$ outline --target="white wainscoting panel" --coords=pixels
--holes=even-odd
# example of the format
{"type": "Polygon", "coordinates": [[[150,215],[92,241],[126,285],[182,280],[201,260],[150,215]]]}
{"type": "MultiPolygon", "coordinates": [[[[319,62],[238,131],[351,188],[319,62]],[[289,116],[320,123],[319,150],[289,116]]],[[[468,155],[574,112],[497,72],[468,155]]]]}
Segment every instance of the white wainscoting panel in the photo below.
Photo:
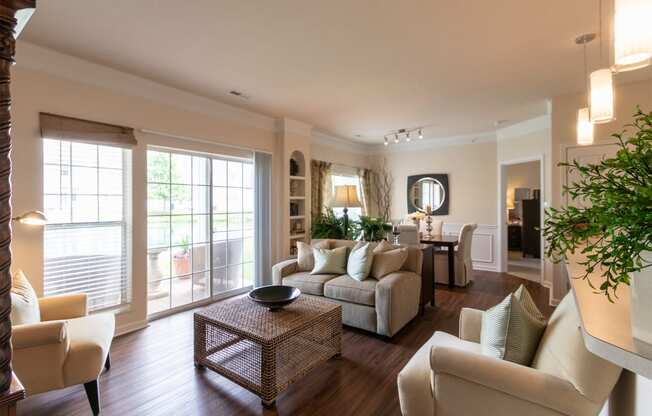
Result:
{"type": "MultiPolygon", "coordinates": [[[[497,259],[495,246],[497,241],[497,235],[498,231],[496,225],[484,224],[479,224],[473,234],[472,253],[473,268],[477,270],[497,271],[497,259]]],[[[457,235],[464,224],[458,223],[444,223],[443,228],[443,233],[457,235]]]]}

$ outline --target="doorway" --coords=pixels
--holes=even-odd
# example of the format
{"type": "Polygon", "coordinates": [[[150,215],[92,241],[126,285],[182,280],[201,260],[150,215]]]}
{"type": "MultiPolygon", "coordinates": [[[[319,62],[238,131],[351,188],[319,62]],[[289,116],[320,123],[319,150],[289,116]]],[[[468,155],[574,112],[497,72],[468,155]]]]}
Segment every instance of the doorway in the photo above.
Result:
{"type": "Polygon", "coordinates": [[[502,270],[512,275],[539,283],[543,281],[542,241],[541,232],[543,214],[543,191],[544,185],[542,156],[529,159],[501,162],[499,169],[500,177],[500,202],[501,246],[502,270]]]}

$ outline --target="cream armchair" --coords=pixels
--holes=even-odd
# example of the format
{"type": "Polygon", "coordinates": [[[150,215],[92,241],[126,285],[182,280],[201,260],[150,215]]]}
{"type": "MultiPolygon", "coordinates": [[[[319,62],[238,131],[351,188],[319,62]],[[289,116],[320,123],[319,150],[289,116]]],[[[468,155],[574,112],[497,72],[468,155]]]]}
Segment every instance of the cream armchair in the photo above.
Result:
{"type": "Polygon", "coordinates": [[[98,378],[104,367],[108,370],[110,366],[109,349],[114,333],[114,314],[100,314],[88,315],[87,306],[87,298],[85,294],[72,294],[37,299],[40,312],[40,322],[12,326],[13,366],[15,372],[27,391],[28,396],[83,383],[94,415],[100,414],[98,378]]]}
{"type": "Polygon", "coordinates": [[[597,415],[613,388],[621,372],[621,368],[594,355],[585,348],[579,326],[579,321],[572,294],[568,294],[553,313],[531,367],[524,366],[482,355],[480,343],[482,311],[464,308],[460,316],[460,338],[441,332],[436,332],[429,341],[420,348],[398,375],[398,386],[401,411],[404,416],[473,416],[477,415],[526,416],[582,416],[597,415]]]}

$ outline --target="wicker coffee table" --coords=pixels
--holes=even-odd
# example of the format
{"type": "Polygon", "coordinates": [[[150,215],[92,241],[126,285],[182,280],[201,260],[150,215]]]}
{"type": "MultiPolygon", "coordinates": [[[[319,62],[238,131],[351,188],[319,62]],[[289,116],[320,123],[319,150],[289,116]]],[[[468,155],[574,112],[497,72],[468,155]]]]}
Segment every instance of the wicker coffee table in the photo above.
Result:
{"type": "Polygon", "coordinates": [[[206,367],[222,375],[259,396],[265,406],[273,406],[277,396],[291,384],[321,363],[341,353],[342,322],[340,305],[322,299],[301,295],[296,301],[280,310],[272,311],[255,303],[245,296],[229,299],[210,306],[194,314],[194,361],[198,368],[206,367]]]}

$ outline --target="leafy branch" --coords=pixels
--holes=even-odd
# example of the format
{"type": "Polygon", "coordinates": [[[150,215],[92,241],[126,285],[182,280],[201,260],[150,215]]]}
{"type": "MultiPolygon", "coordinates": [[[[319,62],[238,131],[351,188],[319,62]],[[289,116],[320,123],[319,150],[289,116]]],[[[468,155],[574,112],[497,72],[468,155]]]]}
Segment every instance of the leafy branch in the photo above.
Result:
{"type": "Polygon", "coordinates": [[[581,263],[586,270],[580,278],[586,280],[591,287],[608,297],[612,302],[620,284],[630,284],[630,274],[652,266],[652,258],[644,258],[642,253],[652,250],[652,113],[644,113],[638,108],[632,124],[626,125],[622,133],[612,135],[617,141],[619,149],[614,157],[603,159],[598,163],[582,165],[576,160],[558,165],[578,173],[580,179],[564,187],[563,193],[569,195],[576,206],[569,206],[559,209],[547,208],[543,231],[546,242],[546,256],[556,262],[563,261],[566,255],[579,252],[586,257],[581,263]],[[598,269],[601,271],[599,284],[592,282],[589,276],[598,269]],[[630,136],[628,129],[634,130],[630,136]]]}

